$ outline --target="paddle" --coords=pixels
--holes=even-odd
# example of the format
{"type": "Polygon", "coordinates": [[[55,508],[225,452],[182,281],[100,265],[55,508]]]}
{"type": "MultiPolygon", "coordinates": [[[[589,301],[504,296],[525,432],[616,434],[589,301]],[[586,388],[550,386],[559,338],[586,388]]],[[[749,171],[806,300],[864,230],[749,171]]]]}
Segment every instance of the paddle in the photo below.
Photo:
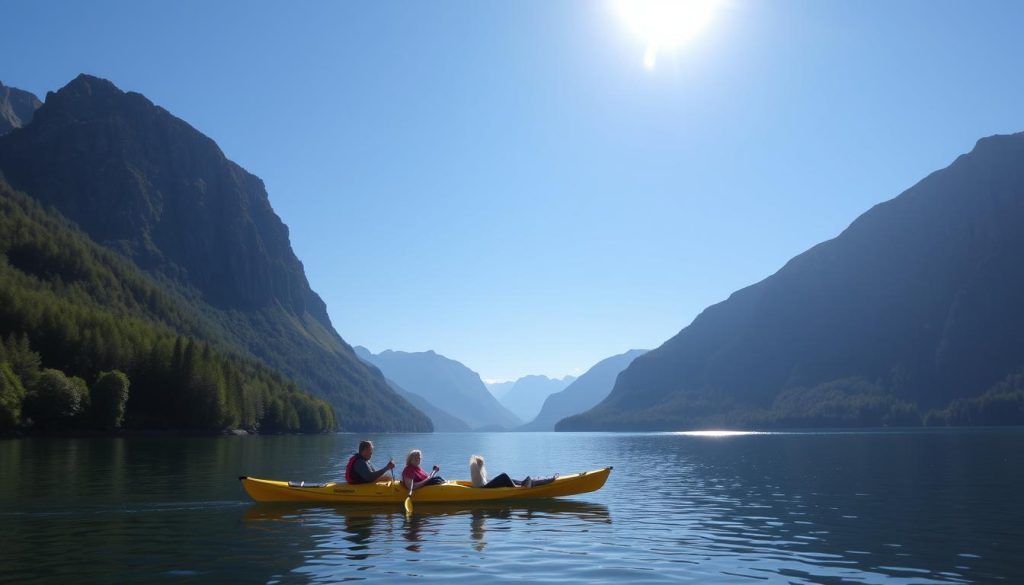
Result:
{"type": "MultiPolygon", "coordinates": [[[[411,516],[413,512],[412,495],[414,487],[416,482],[410,478],[410,484],[409,493],[406,499],[405,498],[404,506],[407,516],[411,516]]],[[[433,476],[437,471],[434,469],[428,477],[428,479],[433,476]]]]}

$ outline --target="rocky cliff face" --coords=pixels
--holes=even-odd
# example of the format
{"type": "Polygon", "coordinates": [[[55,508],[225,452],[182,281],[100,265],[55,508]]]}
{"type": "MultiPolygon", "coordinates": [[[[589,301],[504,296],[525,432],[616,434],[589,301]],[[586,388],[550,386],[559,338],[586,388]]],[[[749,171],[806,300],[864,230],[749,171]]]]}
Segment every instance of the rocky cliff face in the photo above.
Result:
{"type": "Polygon", "coordinates": [[[12,130],[27,125],[32,119],[36,109],[40,107],[41,103],[35,95],[26,91],[7,86],[0,82],[0,136],[6,134],[12,130]]]}
{"type": "Polygon", "coordinates": [[[946,169],[936,172],[894,199],[876,206],[852,223],[842,234],[795,257],[773,276],[731,295],[729,299],[704,311],[692,324],[657,349],[636,359],[620,376],[609,398],[591,410],[561,422],[558,430],[609,429],[673,429],[725,424],[736,426],[770,426],[911,424],[929,410],[940,409],[999,387],[1024,368],[1024,170],[1024,134],[987,137],[946,169]]]}
{"type": "Polygon", "coordinates": [[[122,92],[109,81],[82,75],[57,92],[49,94],[30,128],[5,140],[1,163],[10,182],[44,203],[53,205],[80,224],[95,240],[120,250],[145,268],[158,270],[199,289],[210,304],[249,311],[279,302],[294,314],[307,312],[325,326],[330,326],[323,301],[310,289],[301,264],[291,250],[287,228],[271,208],[262,180],[228,160],[213,141],[139,94],[122,92]]]}
{"type": "Polygon", "coordinates": [[[226,158],[215,142],[138,93],[121,91],[109,81],[82,74],[59,91],[49,93],[28,126],[0,137],[0,169],[12,185],[75,221],[91,238],[116,250],[195,301],[197,310],[214,313],[234,342],[336,405],[342,429],[430,430],[429,420],[389,388],[378,372],[367,369],[333,328],[322,299],[309,287],[302,264],[291,250],[288,229],[271,207],[262,181],[226,158]]]}

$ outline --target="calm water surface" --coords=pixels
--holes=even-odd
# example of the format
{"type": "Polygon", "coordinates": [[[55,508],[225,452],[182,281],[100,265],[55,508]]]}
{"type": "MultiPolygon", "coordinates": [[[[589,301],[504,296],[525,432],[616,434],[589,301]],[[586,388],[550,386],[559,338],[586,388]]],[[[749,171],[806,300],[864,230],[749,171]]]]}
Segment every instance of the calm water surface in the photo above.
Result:
{"type": "Polygon", "coordinates": [[[342,466],[360,436],[0,440],[0,582],[337,582],[346,580],[468,582],[522,580],[537,582],[855,583],[1024,583],[1024,429],[968,430],[769,434],[714,437],[679,434],[458,434],[370,436],[376,444],[375,464],[415,447],[424,449],[425,465],[440,464],[446,478],[466,477],[469,454],[485,454],[491,474],[540,475],[615,466],[603,490],[557,502],[476,508],[421,505],[409,520],[395,507],[319,507],[251,504],[236,479],[237,475],[318,481],[342,477],[342,466]]]}

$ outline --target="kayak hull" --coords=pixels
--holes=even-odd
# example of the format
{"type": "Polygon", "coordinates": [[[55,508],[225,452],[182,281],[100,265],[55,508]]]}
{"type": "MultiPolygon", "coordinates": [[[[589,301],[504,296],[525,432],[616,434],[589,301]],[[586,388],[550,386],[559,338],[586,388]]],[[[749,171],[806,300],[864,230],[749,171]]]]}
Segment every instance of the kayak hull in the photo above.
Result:
{"type": "MultiPolygon", "coordinates": [[[[462,480],[449,481],[443,484],[423,487],[415,491],[412,498],[415,503],[437,503],[458,502],[462,503],[528,500],[569,496],[596,491],[604,485],[612,468],[608,468],[561,476],[550,483],[529,488],[524,487],[508,488],[474,488],[470,482],[462,480]]],[[[350,485],[343,483],[331,483],[311,485],[297,485],[293,482],[244,477],[239,478],[244,488],[251,498],[258,502],[297,502],[343,504],[402,504],[409,493],[400,482],[388,481],[371,484],[350,485]]]]}

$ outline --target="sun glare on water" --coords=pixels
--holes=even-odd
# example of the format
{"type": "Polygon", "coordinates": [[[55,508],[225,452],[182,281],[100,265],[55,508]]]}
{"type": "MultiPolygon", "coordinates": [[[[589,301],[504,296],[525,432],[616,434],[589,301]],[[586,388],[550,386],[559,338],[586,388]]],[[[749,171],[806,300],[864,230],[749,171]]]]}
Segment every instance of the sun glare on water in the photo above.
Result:
{"type": "Polygon", "coordinates": [[[644,66],[650,70],[655,68],[659,51],[674,50],[687,43],[707,27],[720,3],[720,0],[616,0],[615,5],[619,14],[629,29],[647,44],[643,59],[644,66]]]}
{"type": "Polygon", "coordinates": [[[684,431],[673,433],[677,435],[701,437],[726,437],[767,434],[762,432],[752,431],[717,430],[700,430],[698,431],[684,431]]]}

